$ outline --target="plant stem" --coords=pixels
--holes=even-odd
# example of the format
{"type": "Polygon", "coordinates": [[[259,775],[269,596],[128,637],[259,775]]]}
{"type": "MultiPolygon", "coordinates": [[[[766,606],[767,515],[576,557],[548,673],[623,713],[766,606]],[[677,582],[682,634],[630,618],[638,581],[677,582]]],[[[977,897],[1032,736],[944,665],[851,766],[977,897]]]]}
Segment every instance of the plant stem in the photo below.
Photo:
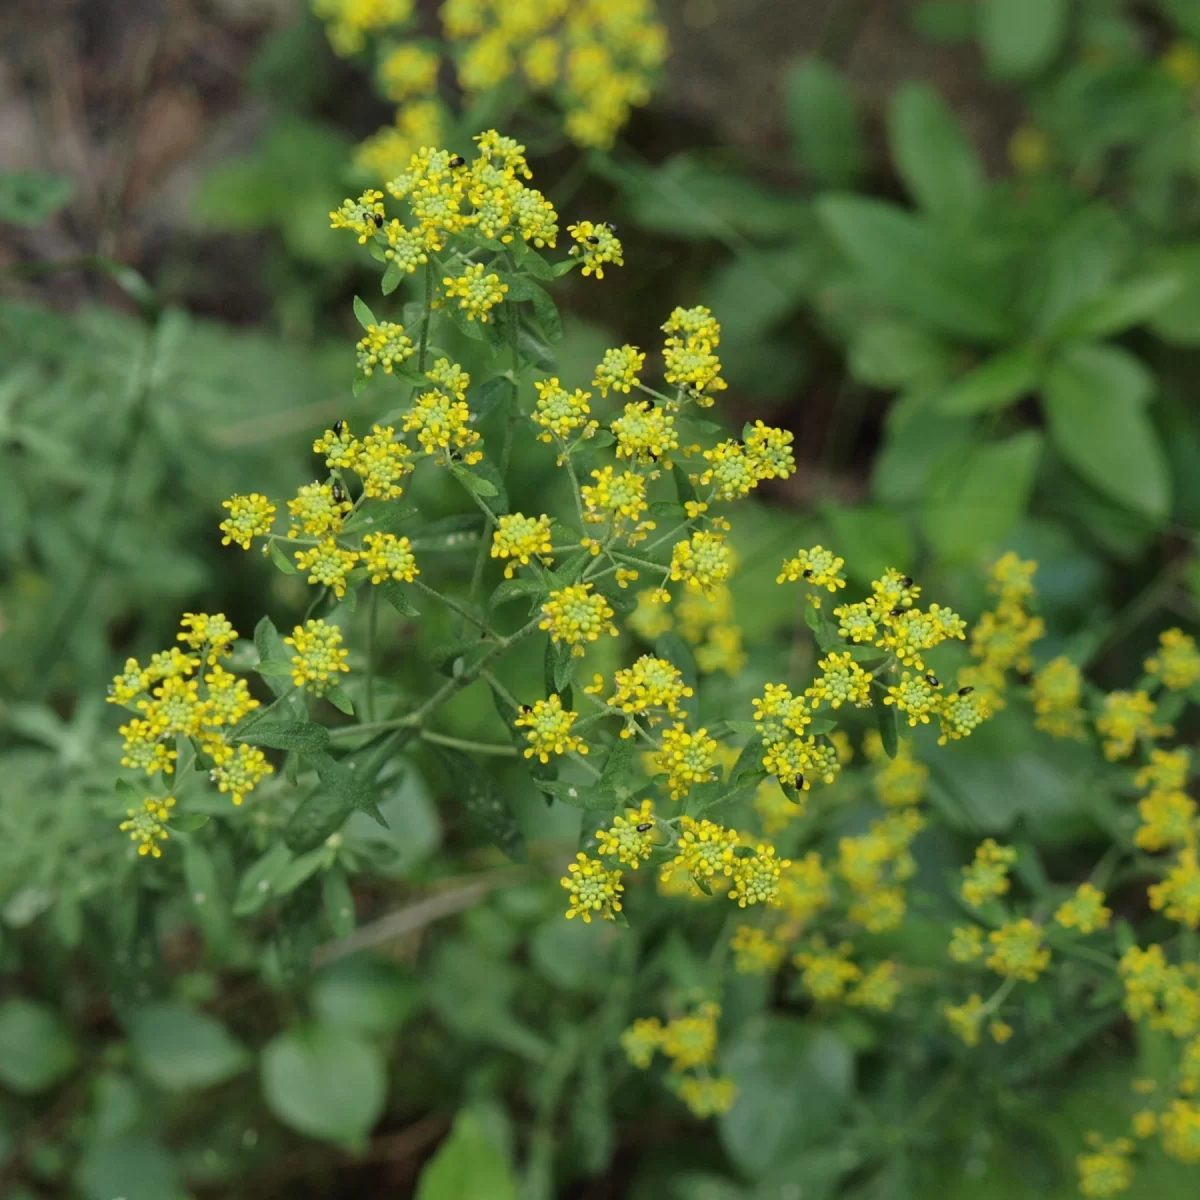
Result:
{"type": "Polygon", "coordinates": [[[505,757],[514,757],[519,753],[514,746],[479,742],[436,733],[431,731],[422,730],[420,734],[421,739],[431,743],[476,753],[505,757]]]}
{"type": "Polygon", "coordinates": [[[412,581],[418,589],[446,606],[480,630],[487,637],[491,638],[493,635],[487,623],[475,615],[457,601],[439,592],[435,589],[422,582],[418,577],[412,581]]]}
{"type": "Polygon", "coordinates": [[[421,373],[425,373],[430,327],[432,322],[433,264],[432,259],[425,263],[424,276],[424,312],[418,352],[418,369],[421,373]]]}
{"type": "Polygon", "coordinates": [[[378,616],[378,588],[371,587],[369,591],[366,651],[365,713],[368,723],[375,719],[375,703],[374,690],[376,667],[376,647],[378,616]]]}

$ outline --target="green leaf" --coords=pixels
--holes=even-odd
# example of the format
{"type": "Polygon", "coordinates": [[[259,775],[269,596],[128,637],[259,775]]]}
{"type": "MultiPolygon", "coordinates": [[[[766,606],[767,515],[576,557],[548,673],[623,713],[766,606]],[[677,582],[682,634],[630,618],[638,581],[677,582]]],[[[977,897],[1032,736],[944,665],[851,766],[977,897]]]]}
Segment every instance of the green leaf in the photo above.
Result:
{"type": "Polygon", "coordinates": [[[233,913],[238,916],[249,916],[261,910],[272,898],[275,886],[293,859],[287,846],[282,841],[274,844],[248,869],[241,879],[233,907],[233,913]]]}
{"type": "Polygon", "coordinates": [[[49,1089],[71,1072],[76,1062],[76,1048],[57,1014],[47,1006],[19,997],[12,997],[0,1003],[0,1083],[20,1095],[33,1095],[49,1089]]]}
{"type": "Polygon", "coordinates": [[[354,898],[344,871],[340,866],[334,866],[325,873],[322,879],[322,900],[325,913],[333,936],[339,939],[348,937],[354,932],[356,924],[356,908],[354,898]]]}
{"type": "Polygon", "coordinates": [[[188,896],[209,945],[216,954],[223,955],[231,944],[232,922],[226,894],[215,866],[209,853],[198,839],[189,839],[183,844],[182,857],[183,874],[188,896]]]}
{"type": "Polygon", "coordinates": [[[1113,500],[1156,521],[1170,512],[1171,488],[1167,460],[1158,435],[1143,407],[1153,381],[1135,361],[1114,347],[1082,344],[1065,348],[1050,367],[1042,393],[1051,436],[1057,451],[1084,479],[1113,500]]]}
{"type": "Polygon", "coordinates": [[[379,587],[381,593],[386,601],[403,616],[414,618],[420,615],[419,611],[413,605],[408,598],[403,584],[398,581],[389,579],[378,585],[372,585],[379,587]]]}
{"type": "Polygon", "coordinates": [[[915,560],[915,549],[909,528],[896,514],[880,507],[845,508],[830,505],[822,514],[830,525],[831,542],[846,559],[850,576],[865,586],[878,577],[889,567],[909,568],[915,560]]]}
{"type": "Polygon", "coordinates": [[[273,882],[272,893],[276,898],[291,894],[321,869],[327,863],[327,848],[322,846],[294,859],[281,871],[273,882]]]}
{"type": "Polygon", "coordinates": [[[1043,369],[1042,359],[1034,347],[1019,346],[998,353],[950,385],[938,399],[938,411],[947,416],[966,416],[1002,409],[1016,402],[1036,387],[1043,369]]]}
{"type": "Polygon", "coordinates": [[[853,1056],[843,1041],[829,1029],[814,1028],[794,1018],[771,1015],[747,1021],[723,1050],[720,1069],[738,1085],[738,1096],[731,1110],[719,1119],[720,1138],[733,1163],[751,1179],[766,1174],[783,1156],[834,1132],[853,1091],[853,1056]]]}
{"type": "Polygon", "coordinates": [[[557,360],[550,346],[539,336],[523,325],[519,331],[517,340],[519,356],[525,362],[531,363],[541,371],[552,372],[556,370],[557,360]]]}
{"type": "Polygon", "coordinates": [[[407,972],[393,964],[368,955],[354,955],[342,959],[318,973],[312,988],[313,1012],[330,1027],[351,1029],[366,1034],[388,1034],[403,1025],[423,998],[419,985],[407,972]]]}
{"type": "Polygon", "coordinates": [[[492,497],[498,495],[498,488],[492,483],[475,474],[460,464],[452,464],[451,472],[470,493],[485,498],[492,497]]]}
{"type": "Polygon", "coordinates": [[[494,776],[465,753],[456,749],[434,745],[430,747],[435,755],[440,759],[452,783],[451,792],[454,800],[462,804],[470,817],[495,843],[503,852],[515,861],[523,862],[527,860],[524,836],[511,811],[500,794],[494,776]]]}
{"type": "Polygon", "coordinates": [[[132,1134],[110,1140],[97,1139],[89,1145],[74,1173],[74,1180],[86,1200],[176,1200],[185,1194],[178,1166],[173,1158],[162,1146],[142,1135],[132,1134]]]}
{"type": "Polygon", "coordinates": [[[409,538],[413,550],[430,551],[457,551],[477,545],[481,536],[484,518],[477,512],[437,519],[424,523],[419,531],[409,538]]]}
{"type": "MultiPolygon", "coordinates": [[[[254,645],[261,661],[290,661],[290,655],[279,633],[270,619],[264,615],[259,621],[254,630],[254,645]]],[[[275,696],[279,696],[292,689],[292,684],[290,679],[276,681],[271,677],[264,676],[265,682],[275,696]]]]}
{"type": "Polygon", "coordinates": [[[0,175],[0,222],[30,227],[38,226],[72,201],[75,189],[73,182],[68,177],[33,171],[2,171],[0,175]]]}
{"type": "Polygon", "coordinates": [[[996,547],[1010,532],[1026,511],[1043,447],[1042,433],[1028,430],[996,443],[983,444],[945,461],[929,487],[921,519],[924,534],[944,559],[962,561],[977,557],[985,547],[996,547]]]}
{"type": "Polygon", "coordinates": [[[881,388],[898,388],[930,381],[939,381],[949,375],[954,360],[949,350],[931,333],[917,325],[891,320],[874,320],[854,330],[849,352],[849,364],[852,375],[857,381],[881,388]]]}
{"type": "Polygon", "coordinates": [[[615,799],[612,792],[595,786],[558,780],[534,779],[535,784],[541,791],[558,799],[569,806],[590,811],[613,810],[615,799]]]}
{"type": "Polygon", "coordinates": [[[325,727],[316,723],[291,720],[262,720],[236,736],[237,740],[252,745],[299,752],[306,755],[323,750],[329,746],[329,733],[325,727]]]}
{"type": "Polygon", "coordinates": [[[417,1183],[416,1200],[517,1200],[517,1187],[508,1160],[471,1112],[463,1110],[456,1118],[452,1132],[421,1172],[417,1183]]]}
{"type": "Polygon", "coordinates": [[[387,296],[394,292],[404,278],[404,273],[396,261],[392,259],[386,267],[381,280],[381,290],[383,295],[387,296]]]}
{"type": "Polygon", "coordinates": [[[210,1087],[232,1078],[245,1068],[250,1060],[246,1050],[217,1019],[206,1013],[179,1003],[159,1003],[137,1010],[130,1023],[129,1035],[134,1058],[141,1072],[157,1086],[167,1091],[180,1092],[210,1087]]]}
{"type": "Polygon", "coordinates": [[[879,702],[875,705],[877,727],[883,748],[889,758],[895,758],[898,751],[898,726],[897,711],[895,705],[890,705],[879,702]]]}
{"type": "Polygon", "coordinates": [[[394,533],[418,513],[417,507],[405,501],[393,500],[369,502],[359,507],[345,522],[343,528],[343,534],[394,533]]]}
{"type": "Polygon", "coordinates": [[[1086,298],[1052,331],[1052,335],[1064,341],[1077,339],[1106,337],[1150,321],[1169,307],[1184,291],[1185,279],[1181,273],[1163,270],[1113,284],[1097,295],[1086,298]]]}
{"type": "Polygon", "coordinates": [[[524,578],[514,578],[500,583],[490,597],[488,603],[489,610],[493,610],[502,605],[517,599],[540,597],[544,595],[546,590],[543,584],[539,580],[524,578]]]}
{"type": "Polygon", "coordinates": [[[894,94],[889,113],[889,136],[892,155],[909,191],[919,206],[933,217],[958,226],[966,225],[978,210],[986,192],[982,166],[972,146],[952,112],[933,88],[926,83],[907,83],[894,94]]]}
{"type": "Polygon", "coordinates": [[[635,761],[638,746],[636,738],[628,738],[618,737],[614,742],[606,759],[601,775],[597,781],[597,788],[613,789],[627,781],[635,761]]]}
{"type": "Polygon", "coordinates": [[[476,421],[481,421],[497,409],[509,410],[511,405],[515,402],[515,387],[512,381],[506,377],[497,376],[487,380],[477,391],[469,394],[469,404],[476,421]]]}
{"type": "Polygon", "coordinates": [[[371,310],[363,300],[356,294],[353,299],[353,307],[356,318],[361,326],[364,330],[371,326],[378,326],[378,322],[371,310]]]}
{"type": "Polygon", "coordinates": [[[1154,253],[1153,262],[1159,270],[1179,276],[1183,288],[1173,303],[1155,313],[1149,320],[1149,324],[1156,336],[1169,344],[1194,347],[1200,344],[1200,243],[1191,242],[1164,248],[1154,253]]]}
{"type": "Polygon", "coordinates": [[[268,541],[268,553],[274,565],[285,575],[293,575],[297,574],[297,568],[284,552],[276,540],[273,538],[268,541]]]}
{"type": "Polygon", "coordinates": [[[540,329],[549,343],[556,344],[562,340],[563,332],[562,320],[555,302],[547,291],[536,284],[529,283],[534,316],[540,329]]]}
{"type": "Polygon", "coordinates": [[[509,510],[509,500],[504,480],[498,468],[492,459],[486,455],[475,464],[473,471],[477,478],[489,484],[495,491],[495,497],[491,498],[488,506],[494,514],[506,514],[509,510]]]}
{"type": "MultiPolygon", "coordinates": [[[[380,825],[386,827],[386,822],[379,810],[372,782],[375,772],[368,771],[353,771],[347,761],[337,760],[324,751],[308,755],[323,786],[355,808],[368,814],[380,825]]],[[[350,760],[357,767],[354,756],[350,756],[350,760]]]]}
{"type": "Polygon", "coordinates": [[[679,503],[684,504],[689,501],[695,501],[697,496],[687,471],[681,464],[675,463],[672,468],[672,475],[676,486],[679,503]]]}
{"type": "Polygon", "coordinates": [[[265,678],[269,677],[274,678],[286,677],[291,675],[293,668],[292,664],[287,660],[281,659],[262,659],[254,668],[255,673],[265,678]]]}
{"type": "Polygon", "coordinates": [[[288,848],[296,854],[303,854],[323,844],[329,836],[340,829],[356,809],[353,800],[331,791],[323,789],[305,799],[292,815],[284,829],[284,841],[288,848]]]}
{"type": "Polygon", "coordinates": [[[982,0],[979,29],[979,37],[984,58],[990,73],[997,79],[1014,79],[1027,78],[1038,73],[1050,65],[1062,47],[1067,32],[1069,11],[1068,0],[982,0]]]}
{"type": "Polygon", "coordinates": [[[282,1122],[304,1135],[353,1146],[362,1144],[384,1110],[387,1088],[386,1071],[380,1054],[370,1042],[357,1033],[321,1023],[295,1027],[276,1036],[262,1051],[261,1080],[266,1107],[282,1122]]]}
{"type": "Polygon", "coordinates": [[[825,229],[871,290],[883,301],[940,331],[965,338],[1004,342],[1013,333],[1011,318],[991,301],[992,279],[964,263],[960,248],[942,237],[918,217],[877,199],[832,193],[817,200],[816,213],[825,229]]]}
{"type": "Polygon", "coordinates": [[[572,652],[572,647],[565,642],[550,642],[553,649],[553,659],[552,674],[554,686],[553,690],[561,696],[569,689],[574,678],[577,660],[572,652]]]}
{"type": "Polygon", "coordinates": [[[353,716],[355,711],[352,699],[341,686],[333,685],[324,694],[324,698],[336,708],[346,715],[353,716]]]}
{"type": "Polygon", "coordinates": [[[975,5],[961,0],[923,0],[912,9],[911,20],[913,29],[923,37],[935,42],[952,43],[964,41],[974,36],[978,11],[975,5]]]}
{"type": "Polygon", "coordinates": [[[187,834],[195,832],[207,824],[211,818],[209,813],[193,812],[184,812],[175,816],[171,822],[171,831],[187,834]]]}
{"type": "Polygon", "coordinates": [[[819,59],[813,58],[793,65],[787,70],[784,80],[784,113],[798,160],[807,172],[820,183],[834,187],[849,187],[856,183],[865,170],[866,154],[854,99],[844,78],[836,69],[819,59]]]}

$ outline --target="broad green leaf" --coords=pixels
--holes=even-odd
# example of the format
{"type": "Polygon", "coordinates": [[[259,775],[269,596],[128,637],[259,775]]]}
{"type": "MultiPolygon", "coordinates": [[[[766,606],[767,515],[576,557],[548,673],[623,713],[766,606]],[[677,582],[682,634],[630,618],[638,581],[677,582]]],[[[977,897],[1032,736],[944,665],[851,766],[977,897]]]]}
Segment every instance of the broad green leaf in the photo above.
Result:
{"type": "Polygon", "coordinates": [[[325,727],[314,722],[266,719],[252,725],[237,736],[237,740],[252,745],[299,752],[308,755],[325,749],[329,744],[329,733],[325,727]]]}
{"type": "Polygon", "coordinates": [[[249,916],[261,910],[274,895],[274,888],[292,860],[291,852],[283,842],[276,842],[243,874],[232,909],[236,916],[249,916]]]}
{"type": "Polygon", "coordinates": [[[182,1200],[186,1194],[178,1167],[172,1155],[158,1143],[140,1135],[132,1135],[111,1140],[96,1140],[88,1147],[74,1172],[74,1181],[81,1194],[89,1200],[176,1200],[182,1200]]]}
{"type": "Polygon", "coordinates": [[[637,738],[617,737],[611,747],[603,768],[602,773],[597,782],[599,788],[614,788],[626,781],[634,764],[638,748],[637,738]]]}
{"type": "Polygon", "coordinates": [[[387,1085],[385,1067],[379,1053],[369,1041],[351,1030],[320,1023],[294,1027],[276,1036],[263,1050],[261,1061],[261,1082],[266,1105],[279,1120],[304,1135],[349,1145],[361,1145],[381,1115],[385,1106],[387,1085]]]}
{"type": "Polygon", "coordinates": [[[311,998],[314,1013],[330,1027],[348,1029],[368,1034],[387,1034],[399,1028],[412,1014],[422,999],[418,982],[394,964],[366,955],[352,955],[322,970],[313,981],[311,998]]]}
{"type": "Polygon", "coordinates": [[[129,1035],[134,1058],[142,1074],[163,1090],[178,1092],[205,1088],[224,1082],[237,1074],[249,1064],[249,1056],[240,1042],[233,1038],[222,1023],[208,1014],[180,1003],[160,1003],[137,1010],[130,1023],[129,1035]]]}
{"type": "Polygon", "coordinates": [[[516,578],[502,581],[489,598],[488,605],[490,610],[517,599],[525,599],[530,600],[544,595],[546,590],[544,585],[535,579],[523,578],[516,578]]]}
{"type": "Polygon", "coordinates": [[[572,647],[565,642],[551,642],[550,646],[553,657],[552,675],[553,679],[553,690],[561,696],[568,693],[574,678],[577,661],[572,652],[572,647]]]}
{"type": "Polygon", "coordinates": [[[919,326],[898,321],[881,320],[867,322],[857,330],[849,349],[849,364],[852,376],[858,381],[879,388],[898,388],[927,381],[939,381],[950,375],[954,359],[952,353],[931,333],[919,326]]]}
{"type": "Polygon", "coordinates": [[[1183,284],[1182,290],[1173,302],[1153,315],[1148,322],[1151,329],[1158,337],[1169,344],[1194,347],[1200,344],[1200,243],[1192,242],[1184,245],[1165,248],[1154,256],[1153,263],[1160,269],[1178,274],[1183,284]]]}
{"type": "Polygon", "coordinates": [[[1070,0],[982,0],[979,28],[979,37],[985,61],[991,74],[997,79],[1019,79],[1035,75],[1050,65],[1062,47],[1067,32],[1070,0]]]}
{"type": "Polygon", "coordinates": [[[920,521],[926,538],[944,558],[955,562],[975,558],[986,548],[996,546],[1008,535],[1027,508],[1043,446],[1042,433],[1030,429],[998,442],[982,444],[944,461],[930,484],[920,521]]]}
{"type": "Polygon", "coordinates": [[[67,177],[34,171],[0,171],[0,222],[31,227],[41,224],[72,201],[75,189],[73,182],[67,177]]]}
{"type": "Polygon", "coordinates": [[[377,326],[378,322],[371,310],[367,305],[359,296],[355,295],[353,299],[353,307],[355,315],[361,327],[365,329],[371,326],[377,326]]]}
{"type": "Polygon", "coordinates": [[[1064,341],[1080,338],[1097,338],[1109,336],[1146,322],[1170,308],[1175,300],[1183,293],[1185,280],[1180,272],[1160,271],[1109,285],[1102,293],[1083,300],[1078,307],[1066,315],[1062,322],[1053,332],[1054,336],[1064,341]]]}
{"type": "Polygon", "coordinates": [[[853,1056],[843,1041],[829,1029],[814,1028],[794,1018],[775,1015],[755,1018],[745,1023],[723,1049],[720,1068],[739,1088],[733,1108],[718,1120],[722,1144],[737,1167],[751,1179],[763,1176],[786,1155],[806,1144],[828,1136],[835,1130],[853,1091],[853,1056]]]}
{"type": "Polygon", "coordinates": [[[498,494],[498,489],[494,484],[482,478],[465,467],[458,464],[453,464],[450,471],[468,491],[483,498],[493,497],[498,494]]]}
{"type": "Polygon", "coordinates": [[[876,701],[875,705],[877,726],[883,748],[889,758],[895,758],[898,751],[898,714],[895,706],[876,701]]]}
{"type": "Polygon", "coordinates": [[[58,1015],[45,1005],[17,996],[0,1003],[0,1084],[22,1095],[31,1095],[47,1090],[71,1072],[76,1062],[76,1049],[58,1015]]]}
{"type": "Polygon", "coordinates": [[[1019,346],[998,353],[950,385],[938,400],[938,411],[947,416],[968,416],[1004,408],[1014,403],[1035,388],[1043,368],[1041,357],[1034,347],[1019,346]]]}
{"type": "Polygon", "coordinates": [[[956,336],[987,341],[1005,341],[1011,336],[1012,322],[991,298],[990,279],[963,264],[960,252],[920,218],[877,199],[832,193],[817,201],[816,212],[823,226],[872,292],[893,307],[943,332],[956,336]]]}
{"type": "Polygon", "coordinates": [[[273,537],[268,543],[269,556],[276,568],[286,575],[294,575],[298,572],[296,566],[273,537]]]}
{"type": "Polygon", "coordinates": [[[404,273],[394,259],[387,264],[381,280],[381,293],[386,296],[394,292],[404,278],[404,273]]]}
{"type": "Polygon", "coordinates": [[[561,341],[563,336],[562,320],[554,301],[548,292],[537,284],[529,283],[534,315],[539,327],[546,338],[552,345],[561,341]]]}
{"type": "Polygon", "coordinates": [[[334,759],[328,752],[322,751],[308,755],[323,786],[351,806],[370,815],[379,825],[387,825],[379,810],[375,790],[371,782],[375,773],[368,771],[356,772],[343,760],[334,759]]]}
{"type": "Polygon", "coordinates": [[[784,78],[784,112],[798,160],[808,173],[820,183],[835,187],[851,187],[862,175],[866,162],[866,155],[853,97],[844,78],[836,69],[820,59],[814,58],[791,65],[784,78]]]}
{"type": "Polygon", "coordinates": [[[892,155],[910,193],[919,206],[934,218],[959,226],[967,224],[976,213],[984,196],[985,184],[982,166],[970,142],[950,109],[932,87],[923,83],[908,83],[895,93],[889,112],[889,135],[892,155]]]}
{"type": "Polygon", "coordinates": [[[830,524],[830,542],[846,560],[848,575],[865,587],[890,567],[904,569],[912,567],[915,557],[915,549],[909,528],[896,514],[876,507],[846,508],[829,506],[821,513],[830,524]]]}
{"type": "Polygon", "coordinates": [[[198,839],[189,839],[183,844],[182,853],[183,873],[188,895],[206,939],[215,954],[223,954],[229,945],[232,932],[232,922],[227,897],[212,859],[207,850],[198,839]]]}
{"type": "Polygon", "coordinates": [[[517,1189],[510,1165],[495,1142],[486,1134],[477,1117],[469,1111],[463,1111],[457,1116],[450,1135],[423,1169],[417,1181],[416,1200],[517,1200],[517,1189]]]}
{"type": "Polygon", "coordinates": [[[342,686],[334,685],[324,693],[324,698],[336,708],[346,715],[353,716],[355,711],[352,699],[342,686]]]}
{"type": "Polygon", "coordinates": [[[1171,487],[1166,457],[1156,431],[1144,409],[1150,377],[1132,366],[1137,362],[1113,347],[1083,344],[1065,348],[1049,368],[1042,397],[1052,439],[1058,452],[1086,481],[1113,500],[1152,519],[1163,519],[1170,511],[1171,487]]]}
{"type": "Polygon", "coordinates": [[[527,857],[524,835],[511,810],[500,793],[493,773],[483,768],[473,758],[456,749],[434,745],[429,748],[441,761],[452,784],[450,791],[453,799],[462,805],[470,817],[508,856],[516,861],[525,861],[527,857]]]}
{"type": "Polygon", "coordinates": [[[474,390],[468,394],[468,402],[472,413],[476,421],[482,421],[494,411],[502,408],[507,410],[515,398],[515,389],[511,379],[501,376],[497,376],[487,380],[478,390],[474,390]]]}
{"type": "MultiPolygon", "coordinates": [[[[254,630],[254,646],[261,661],[277,661],[290,662],[290,654],[274,624],[269,617],[264,616],[259,621],[254,630]]],[[[279,679],[264,677],[268,688],[277,697],[292,689],[291,679],[279,679]]]]}

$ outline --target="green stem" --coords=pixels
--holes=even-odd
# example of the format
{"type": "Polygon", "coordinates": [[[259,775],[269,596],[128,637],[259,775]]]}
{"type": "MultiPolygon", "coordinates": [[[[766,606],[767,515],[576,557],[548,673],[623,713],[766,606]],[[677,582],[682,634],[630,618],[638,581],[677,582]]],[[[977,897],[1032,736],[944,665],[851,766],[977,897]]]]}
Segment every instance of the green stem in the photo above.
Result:
{"type": "Polygon", "coordinates": [[[375,719],[375,699],[374,690],[376,667],[376,647],[378,616],[378,588],[371,587],[369,596],[366,653],[365,706],[365,716],[369,723],[375,719]]]}
{"type": "Polygon", "coordinates": [[[432,598],[440,602],[480,630],[487,638],[494,637],[488,624],[470,611],[463,605],[424,583],[418,578],[414,578],[413,583],[421,591],[432,598]]]}
{"type": "Polygon", "coordinates": [[[432,323],[433,275],[433,262],[430,258],[425,264],[424,277],[424,291],[425,291],[423,320],[418,352],[418,369],[423,375],[425,371],[430,328],[432,323]]]}
{"type": "Polygon", "coordinates": [[[420,736],[422,740],[435,744],[454,748],[470,752],[505,757],[514,757],[519,753],[514,746],[479,742],[436,733],[422,729],[420,736]]]}

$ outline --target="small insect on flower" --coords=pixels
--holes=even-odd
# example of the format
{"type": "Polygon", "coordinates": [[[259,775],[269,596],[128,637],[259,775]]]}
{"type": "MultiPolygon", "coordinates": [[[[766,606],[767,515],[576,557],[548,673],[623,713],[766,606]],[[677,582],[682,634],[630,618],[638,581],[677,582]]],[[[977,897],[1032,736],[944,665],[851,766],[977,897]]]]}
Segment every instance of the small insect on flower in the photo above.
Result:
{"type": "Polygon", "coordinates": [[[466,161],[463,156],[457,154],[448,160],[448,166],[453,169],[457,169],[462,167],[465,165],[466,161]]]}

